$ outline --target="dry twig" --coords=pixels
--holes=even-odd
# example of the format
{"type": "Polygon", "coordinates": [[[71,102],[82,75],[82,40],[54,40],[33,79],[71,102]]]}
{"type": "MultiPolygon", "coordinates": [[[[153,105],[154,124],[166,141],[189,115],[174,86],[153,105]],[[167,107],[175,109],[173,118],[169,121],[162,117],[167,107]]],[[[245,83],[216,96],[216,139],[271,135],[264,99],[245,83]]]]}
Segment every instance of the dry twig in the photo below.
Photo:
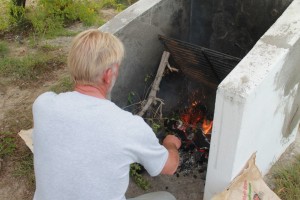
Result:
{"type": "Polygon", "coordinates": [[[139,113],[138,114],[139,116],[143,116],[147,110],[148,110],[152,103],[156,101],[157,99],[156,95],[158,90],[159,90],[159,86],[163,75],[163,73],[165,69],[168,64],[168,60],[170,55],[170,53],[166,51],[163,52],[163,53],[159,67],[154,81],[150,92],[146,102],[139,113]]]}

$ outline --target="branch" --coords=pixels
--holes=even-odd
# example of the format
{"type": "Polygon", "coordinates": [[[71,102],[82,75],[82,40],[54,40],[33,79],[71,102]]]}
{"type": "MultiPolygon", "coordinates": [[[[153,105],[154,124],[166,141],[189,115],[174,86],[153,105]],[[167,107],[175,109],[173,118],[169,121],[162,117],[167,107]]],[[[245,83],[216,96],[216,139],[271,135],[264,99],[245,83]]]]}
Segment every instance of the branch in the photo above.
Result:
{"type": "Polygon", "coordinates": [[[174,72],[179,72],[179,69],[171,67],[169,63],[168,62],[167,66],[170,71],[172,72],[176,71],[174,72]]]}
{"type": "Polygon", "coordinates": [[[157,91],[159,90],[159,86],[163,75],[163,73],[165,69],[168,64],[168,60],[170,55],[170,53],[166,51],[164,51],[162,56],[161,60],[156,76],[150,92],[148,97],[147,100],[146,104],[144,105],[142,109],[138,114],[139,116],[143,116],[150,106],[154,101],[156,98],[157,91]]]}

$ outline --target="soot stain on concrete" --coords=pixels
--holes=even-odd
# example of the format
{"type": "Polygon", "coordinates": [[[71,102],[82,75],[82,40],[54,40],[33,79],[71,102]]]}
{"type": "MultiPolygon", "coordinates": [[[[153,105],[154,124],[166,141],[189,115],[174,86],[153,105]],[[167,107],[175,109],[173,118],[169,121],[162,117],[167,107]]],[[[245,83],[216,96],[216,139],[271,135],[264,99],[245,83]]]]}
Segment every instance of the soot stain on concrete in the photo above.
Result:
{"type": "Polygon", "coordinates": [[[285,60],[285,64],[282,68],[277,74],[275,80],[275,85],[276,90],[283,90],[283,94],[282,101],[288,100],[289,103],[280,104],[276,110],[275,115],[279,110],[283,109],[284,113],[284,123],[282,129],[282,134],[284,138],[290,137],[289,136],[299,123],[300,117],[300,82],[300,40],[298,40],[296,44],[292,47],[285,60]]]}
{"type": "Polygon", "coordinates": [[[280,36],[282,35],[274,36],[270,35],[266,35],[262,37],[261,40],[262,41],[267,44],[273,45],[279,48],[282,48],[287,49],[291,47],[292,46],[288,44],[288,37],[286,36],[280,36]]]}

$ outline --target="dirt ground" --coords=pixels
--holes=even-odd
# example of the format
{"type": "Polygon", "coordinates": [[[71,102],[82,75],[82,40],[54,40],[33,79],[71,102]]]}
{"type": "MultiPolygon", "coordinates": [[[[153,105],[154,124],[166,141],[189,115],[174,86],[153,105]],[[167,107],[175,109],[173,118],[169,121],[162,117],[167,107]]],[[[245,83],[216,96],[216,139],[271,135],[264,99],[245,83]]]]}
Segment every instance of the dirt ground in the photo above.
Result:
{"type": "MultiPolygon", "coordinates": [[[[36,81],[30,81],[24,82],[17,80],[13,80],[9,77],[0,76],[0,132],[12,132],[16,142],[16,149],[13,155],[4,157],[4,159],[0,159],[0,200],[28,200],[33,198],[33,196],[35,185],[32,177],[33,173],[30,172],[32,161],[30,162],[32,155],[29,149],[17,135],[18,132],[23,129],[25,130],[32,127],[32,104],[39,95],[47,91],[60,80],[67,75],[66,65],[64,65],[48,73],[36,81]]],[[[21,43],[15,41],[14,36],[5,39],[9,42],[10,56],[17,57],[32,54],[37,50],[29,46],[30,40],[25,38],[21,43]]],[[[57,46],[62,47],[56,50],[58,55],[67,55],[73,37],[59,37],[54,39],[41,41],[40,45],[46,45],[57,46]]],[[[77,23],[68,28],[69,31],[78,32],[92,28],[99,28],[97,27],[84,27],[81,23],[77,23]]],[[[107,21],[118,13],[112,9],[101,10],[103,18],[107,21]]]]}
{"type": "MultiPolygon", "coordinates": [[[[50,87],[56,83],[59,79],[67,74],[65,66],[52,72],[43,82],[31,83],[25,86],[19,85],[17,83],[11,84],[11,79],[4,77],[0,77],[0,131],[5,131],[13,126],[15,127],[9,131],[17,133],[22,129],[28,129],[32,127],[32,118],[31,109],[33,101],[42,93],[49,90],[50,87]]],[[[19,137],[16,136],[17,144],[17,149],[13,156],[0,160],[0,200],[27,200],[32,199],[34,191],[34,184],[30,178],[25,176],[16,176],[15,171],[20,160],[25,159],[31,155],[30,151],[19,137]]],[[[205,173],[196,171],[187,176],[179,175],[179,177],[175,176],[163,176],[151,177],[145,174],[144,177],[151,183],[151,189],[146,192],[159,191],[169,191],[179,200],[198,200],[203,198],[205,173]]],[[[60,37],[55,39],[43,41],[48,44],[61,46],[62,48],[58,50],[60,54],[67,54],[72,37],[60,37]]],[[[283,155],[279,162],[289,162],[296,154],[300,154],[300,134],[298,133],[297,140],[283,155]]],[[[137,196],[146,193],[131,181],[126,196],[128,198],[137,196]]],[[[31,50],[25,46],[16,45],[16,49],[12,52],[15,56],[19,56],[23,54],[30,53],[31,50]]],[[[103,15],[107,20],[113,17],[117,13],[112,10],[104,10],[103,15]]],[[[80,31],[88,28],[76,24],[69,28],[74,31],[80,31]]],[[[272,174],[268,174],[265,179],[272,189],[272,184],[269,179],[272,174]]]]}

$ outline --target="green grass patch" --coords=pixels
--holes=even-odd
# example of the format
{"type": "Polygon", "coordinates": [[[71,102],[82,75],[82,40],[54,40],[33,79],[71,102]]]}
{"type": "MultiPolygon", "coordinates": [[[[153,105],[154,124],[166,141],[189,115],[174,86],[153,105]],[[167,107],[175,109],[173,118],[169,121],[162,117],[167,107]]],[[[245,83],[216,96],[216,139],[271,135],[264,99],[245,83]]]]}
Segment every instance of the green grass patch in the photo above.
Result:
{"type": "Polygon", "coordinates": [[[14,136],[13,138],[13,133],[9,132],[0,132],[0,158],[5,156],[10,155],[15,151],[16,147],[16,142],[14,136]]]}
{"type": "Polygon", "coordinates": [[[33,159],[33,155],[31,152],[27,152],[19,158],[17,164],[16,162],[16,167],[14,171],[13,175],[17,177],[24,177],[28,181],[29,185],[33,187],[35,184],[34,166],[33,159]]]}
{"type": "Polygon", "coordinates": [[[38,49],[41,50],[41,51],[46,53],[47,52],[56,51],[54,50],[58,50],[62,47],[61,46],[46,44],[38,46],[38,49]]]}
{"type": "Polygon", "coordinates": [[[33,80],[33,81],[39,79],[41,75],[59,68],[61,65],[65,63],[65,59],[63,57],[59,56],[51,55],[44,53],[39,53],[35,55],[28,55],[20,58],[16,57],[11,58],[9,57],[4,58],[0,60],[0,75],[11,77],[15,79],[19,79],[28,81],[33,80]]]}
{"type": "Polygon", "coordinates": [[[275,185],[275,187],[274,192],[283,200],[293,200],[300,199],[300,155],[298,155],[296,161],[288,165],[284,166],[278,166],[278,167],[274,169],[273,177],[273,181],[275,185]]]}
{"type": "Polygon", "coordinates": [[[0,41],[0,58],[2,58],[8,54],[9,52],[9,50],[8,43],[4,41],[0,41]]]}
{"type": "Polygon", "coordinates": [[[53,85],[50,89],[52,91],[56,93],[60,93],[70,91],[72,91],[74,87],[74,83],[73,82],[69,76],[68,76],[61,78],[57,84],[53,85]]]}
{"type": "Polygon", "coordinates": [[[44,36],[48,39],[51,39],[62,36],[67,37],[71,37],[76,35],[81,31],[74,31],[68,30],[64,28],[62,28],[60,29],[54,30],[53,32],[49,32],[44,36]]]}

